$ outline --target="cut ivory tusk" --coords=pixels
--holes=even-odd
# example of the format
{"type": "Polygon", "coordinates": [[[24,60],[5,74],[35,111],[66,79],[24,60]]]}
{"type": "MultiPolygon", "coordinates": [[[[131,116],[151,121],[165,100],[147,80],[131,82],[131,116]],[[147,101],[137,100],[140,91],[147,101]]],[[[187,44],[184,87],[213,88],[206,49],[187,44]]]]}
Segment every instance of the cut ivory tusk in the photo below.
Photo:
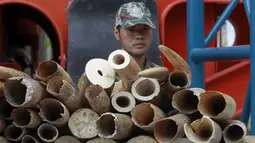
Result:
{"type": "Polygon", "coordinates": [[[92,84],[96,85],[100,85],[101,86],[105,89],[111,88],[113,86],[115,79],[115,72],[110,66],[107,61],[103,59],[96,58],[88,61],[85,67],[85,72],[86,76],[92,84]]]}
{"type": "Polygon", "coordinates": [[[35,77],[42,81],[46,83],[52,78],[56,76],[60,76],[62,77],[72,85],[74,85],[73,81],[70,76],[57,62],[53,61],[44,61],[40,63],[37,68],[35,72],[35,77]]]}
{"type": "Polygon", "coordinates": [[[127,113],[131,111],[135,106],[136,105],[136,101],[132,94],[130,92],[122,91],[123,92],[119,92],[115,94],[111,97],[111,103],[114,109],[118,111],[119,112],[123,113],[127,113]]]}
{"type": "Polygon", "coordinates": [[[169,72],[168,68],[164,67],[151,67],[153,68],[146,69],[138,73],[139,76],[142,77],[148,78],[152,78],[156,79],[161,82],[164,81],[166,81],[167,80],[170,73],[169,72]]]}
{"type": "Polygon", "coordinates": [[[184,89],[177,92],[173,95],[172,102],[172,106],[180,112],[186,114],[191,114],[199,110],[198,109],[197,107],[199,102],[199,97],[201,93],[205,92],[205,90],[201,88],[190,88],[188,89],[184,89]]]}

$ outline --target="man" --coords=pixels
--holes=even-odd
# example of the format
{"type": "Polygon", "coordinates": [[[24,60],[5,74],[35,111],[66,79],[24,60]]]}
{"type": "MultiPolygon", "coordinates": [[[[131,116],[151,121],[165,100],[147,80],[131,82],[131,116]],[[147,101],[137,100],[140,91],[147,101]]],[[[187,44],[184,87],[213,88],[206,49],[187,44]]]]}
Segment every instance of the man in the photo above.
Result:
{"type": "MultiPolygon", "coordinates": [[[[157,66],[157,65],[148,61],[147,54],[150,49],[152,45],[153,35],[153,31],[156,27],[152,22],[151,14],[149,9],[146,7],[144,3],[138,2],[128,2],[130,3],[126,3],[122,4],[116,13],[115,21],[115,25],[113,31],[114,35],[116,38],[120,43],[120,48],[128,52],[136,61],[142,70],[157,66]]],[[[83,76],[79,79],[78,88],[84,83],[84,79],[83,76]]],[[[116,81],[118,81],[120,77],[116,76],[116,81]]]]}
{"type": "Polygon", "coordinates": [[[122,5],[117,12],[115,21],[114,34],[117,40],[121,41],[120,42],[121,49],[122,49],[128,52],[136,61],[139,65],[142,70],[156,66],[154,63],[150,63],[147,58],[146,55],[147,53],[150,49],[152,44],[153,36],[153,29],[155,29],[156,28],[152,21],[150,10],[146,7],[144,3],[138,2],[130,2],[122,5]]]}

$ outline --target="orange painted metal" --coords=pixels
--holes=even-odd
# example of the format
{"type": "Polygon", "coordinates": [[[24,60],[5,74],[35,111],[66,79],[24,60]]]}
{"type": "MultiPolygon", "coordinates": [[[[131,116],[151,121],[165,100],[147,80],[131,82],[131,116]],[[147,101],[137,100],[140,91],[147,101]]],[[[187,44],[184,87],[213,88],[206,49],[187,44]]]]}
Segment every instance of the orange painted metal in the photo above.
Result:
{"type": "MultiPolygon", "coordinates": [[[[228,94],[234,98],[237,104],[236,116],[240,115],[243,107],[246,93],[248,88],[249,75],[249,62],[245,61],[219,61],[215,62],[205,62],[205,84],[206,90],[217,90],[228,94]]],[[[159,31],[160,35],[161,43],[172,49],[180,55],[187,61],[187,53],[186,20],[186,0],[157,0],[158,7],[159,23],[159,31]]],[[[235,45],[249,45],[249,27],[244,8],[241,0],[240,3],[236,8],[229,18],[233,22],[236,29],[237,35],[236,41],[235,45]]],[[[231,0],[205,0],[205,14],[205,38],[209,32],[216,22],[218,17],[227,6],[231,0]]],[[[172,67],[165,57],[162,58],[164,66],[165,66],[172,70],[172,67]]],[[[216,37],[209,45],[210,48],[216,47],[216,37]]]]}
{"type": "Polygon", "coordinates": [[[28,6],[36,10],[47,17],[47,18],[53,26],[56,31],[57,34],[60,47],[60,54],[59,58],[60,62],[60,65],[65,68],[66,66],[66,55],[68,48],[67,49],[68,41],[68,22],[66,18],[67,12],[67,8],[69,0],[58,0],[50,1],[50,4],[49,1],[41,0],[0,0],[0,6],[2,6],[8,4],[18,4],[28,6]]]}

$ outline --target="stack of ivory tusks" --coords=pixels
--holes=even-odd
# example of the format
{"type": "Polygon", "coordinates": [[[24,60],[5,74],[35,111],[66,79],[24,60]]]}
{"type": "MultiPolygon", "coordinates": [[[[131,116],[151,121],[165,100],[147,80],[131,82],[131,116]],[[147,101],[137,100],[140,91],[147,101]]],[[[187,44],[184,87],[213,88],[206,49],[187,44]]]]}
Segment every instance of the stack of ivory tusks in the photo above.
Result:
{"type": "Polygon", "coordinates": [[[224,142],[229,143],[241,142],[250,143],[254,142],[254,136],[247,136],[247,129],[244,123],[240,121],[231,119],[236,110],[236,104],[233,98],[225,93],[218,91],[207,91],[204,89],[194,87],[190,87],[192,76],[189,66],[183,58],[166,46],[160,45],[159,49],[162,54],[169,62],[175,70],[171,71],[166,67],[158,66],[149,68],[142,70],[133,57],[123,50],[116,50],[111,53],[107,59],[95,58],[88,61],[85,66],[85,70],[82,74],[77,87],[67,72],[56,61],[45,61],[40,63],[37,68],[33,77],[14,69],[0,66],[0,135],[0,143],[18,142],[25,143],[38,143],[42,142],[51,143],[79,143],[83,142],[90,143],[118,143],[122,142],[131,143],[210,143],[224,142]]]}

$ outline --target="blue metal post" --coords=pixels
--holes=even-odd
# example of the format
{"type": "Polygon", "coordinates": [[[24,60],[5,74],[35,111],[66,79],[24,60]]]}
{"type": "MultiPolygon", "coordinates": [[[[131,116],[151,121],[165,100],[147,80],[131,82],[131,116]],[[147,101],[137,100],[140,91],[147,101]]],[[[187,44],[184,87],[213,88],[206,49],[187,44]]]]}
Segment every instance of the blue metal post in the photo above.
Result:
{"type": "Polygon", "coordinates": [[[251,84],[249,81],[248,91],[247,89],[246,97],[244,105],[242,112],[241,118],[240,120],[247,125],[250,115],[251,102],[250,98],[251,100],[251,91],[250,93],[251,89],[251,84]]]}
{"type": "Polygon", "coordinates": [[[231,14],[238,4],[239,2],[239,0],[232,0],[224,11],[221,15],[219,19],[217,21],[213,28],[211,30],[206,38],[205,43],[205,47],[207,47],[215,36],[216,34],[227,19],[231,14]]]}
{"type": "Polygon", "coordinates": [[[192,82],[191,87],[196,87],[205,88],[204,77],[204,64],[201,60],[201,62],[194,62],[191,58],[190,54],[193,49],[198,48],[204,48],[204,0],[187,0],[187,33],[188,53],[188,62],[192,71],[192,76],[195,78],[192,78],[192,82]]]}
{"type": "MultiPolygon", "coordinates": [[[[250,3],[250,12],[250,43],[251,47],[250,60],[251,64],[250,65],[251,83],[251,102],[253,101],[255,101],[255,91],[254,89],[255,85],[254,81],[255,83],[255,7],[255,0],[251,0],[250,3]]],[[[252,128],[251,134],[254,135],[255,135],[255,104],[253,104],[251,103],[251,130],[252,128]]]]}
{"type": "Polygon", "coordinates": [[[243,0],[244,5],[246,14],[247,16],[247,18],[250,24],[250,0],[243,0]]]}

